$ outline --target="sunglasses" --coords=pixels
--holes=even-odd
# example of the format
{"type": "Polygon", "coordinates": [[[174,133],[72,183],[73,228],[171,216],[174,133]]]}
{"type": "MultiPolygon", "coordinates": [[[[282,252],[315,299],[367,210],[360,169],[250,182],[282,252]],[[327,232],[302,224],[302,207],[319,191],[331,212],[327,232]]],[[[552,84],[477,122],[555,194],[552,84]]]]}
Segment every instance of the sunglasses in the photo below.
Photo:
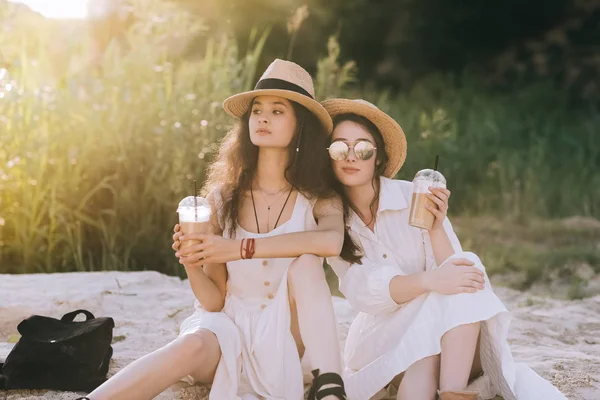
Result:
{"type": "Polygon", "coordinates": [[[342,141],[337,141],[332,143],[327,149],[331,158],[336,161],[340,161],[345,160],[348,156],[351,147],[353,148],[355,154],[358,159],[363,160],[368,160],[374,155],[376,148],[371,142],[363,140],[358,142],[351,146],[346,143],[342,141]]]}

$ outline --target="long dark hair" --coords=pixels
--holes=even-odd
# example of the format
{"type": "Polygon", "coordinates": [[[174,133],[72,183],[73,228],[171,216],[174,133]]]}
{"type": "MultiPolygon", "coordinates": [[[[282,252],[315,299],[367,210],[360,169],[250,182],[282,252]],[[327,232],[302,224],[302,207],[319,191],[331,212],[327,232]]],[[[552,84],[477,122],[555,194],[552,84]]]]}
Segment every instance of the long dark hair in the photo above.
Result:
{"type": "MultiPolygon", "coordinates": [[[[257,169],[259,148],[250,141],[249,122],[252,104],[247,111],[227,134],[221,144],[215,161],[210,165],[203,192],[206,194],[219,187],[223,200],[220,224],[227,229],[230,237],[235,237],[240,205],[245,191],[249,190],[257,169]]],[[[288,148],[289,160],[285,170],[285,179],[308,199],[336,197],[337,192],[334,188],[336,180],[330,165],[330,160],[326,151],[329,141],[325,128],[314,114],[300,104],[291,101],[296,118],[296,128],[291,142],[288,148]]],[[[358,248],[347,248],[345,239],[343,253],[354,253],[358,248]]]]}
{"type": "MultiPolygon", "coordinates": [[[[334,129],[341,123],[345,121],[349,121],[358,124],[368,131],[372,136],[375,142],[376,151],[375,168],[371,183],[374,190],[375,195],[369,206],[371,213],[371,219],[366,225],[370,224],[376,217],[376,208],[378,204],[380,196],[380,177],[383,175],[389,160],[385,148],[384,138],[378,128],[368,118],[352,113],[338,115],[333,119],[334,129]]],[[[360,215],[358,210],[347,196],[342,184],[336,178],[336,192],[340,193],[344,205],[345,213],[351,208],[360,215]]]]}

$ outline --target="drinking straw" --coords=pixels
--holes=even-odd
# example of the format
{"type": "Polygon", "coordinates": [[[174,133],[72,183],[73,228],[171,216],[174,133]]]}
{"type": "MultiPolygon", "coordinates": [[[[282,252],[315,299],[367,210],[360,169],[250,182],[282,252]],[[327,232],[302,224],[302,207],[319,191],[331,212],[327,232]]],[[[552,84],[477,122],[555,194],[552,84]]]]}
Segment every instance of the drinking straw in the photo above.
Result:
{"type": "Polygon", "coordinates": [[[435,160],[434,166],[434,170],[436,171],[438,170],[439,156],[440,155],[436,155],[435,160]]]}
{"type": "Polygon", "coordinates": [[[197,182],[198,181],[194,180],[194,205],[195,217],[195,221],[198,221],[197,208],[197,182]]]}

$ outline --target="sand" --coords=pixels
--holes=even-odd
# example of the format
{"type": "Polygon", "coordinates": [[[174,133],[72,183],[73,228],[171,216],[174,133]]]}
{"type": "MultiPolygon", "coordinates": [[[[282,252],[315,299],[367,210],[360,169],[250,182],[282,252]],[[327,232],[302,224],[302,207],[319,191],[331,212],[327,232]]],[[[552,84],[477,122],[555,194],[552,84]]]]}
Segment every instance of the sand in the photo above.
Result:
{"type": "MultiPolygon", "coordinates": [[[[7,339],[17,333],[16,326],[23,319],[33,314],[61,317],[64,313],[81,308],[88,309],[97,316],[112,316],[116,322],[113,345],[114,351],[109,376],[134,360],[168,343],[176,337],[180,324],[192,311],[193,295],[186,280],[150,272],[115,272],[9,275],[0,275],[0,361],[4,360],[12,346],[7,339]]],[[[496,288],[497,293],[514,315],[511,332],[509,336],[515,360],[527,363],[537,372],[557,386],[570,399],[600,399],[600,296],[574,301],[556,300],[503,288],[496,288]]],[[[59,400],[74,399],[83,394],[50,391],[0,391],[0,400],[32,399],[59,400]]],[[[157,399],[206,399],[208,392],[207,388],[180,383],[163,392],[157,399]]],[[[343,298],[332,297],[340,327],[340,340],[342,344],[355,313],[343,298]]]]}

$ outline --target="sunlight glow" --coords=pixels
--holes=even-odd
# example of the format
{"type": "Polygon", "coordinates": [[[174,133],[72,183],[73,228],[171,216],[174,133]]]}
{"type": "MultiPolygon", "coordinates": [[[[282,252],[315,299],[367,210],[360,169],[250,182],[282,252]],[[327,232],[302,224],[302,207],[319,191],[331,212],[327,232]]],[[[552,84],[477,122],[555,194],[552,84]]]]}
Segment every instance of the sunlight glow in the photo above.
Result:
{"type": "Polygon", "coordinates": [[[87,15],[87,0],[9,0],[12,2],[25,4],[33,10],[48,18],[59,19],[84,19],[87,15]]]}

